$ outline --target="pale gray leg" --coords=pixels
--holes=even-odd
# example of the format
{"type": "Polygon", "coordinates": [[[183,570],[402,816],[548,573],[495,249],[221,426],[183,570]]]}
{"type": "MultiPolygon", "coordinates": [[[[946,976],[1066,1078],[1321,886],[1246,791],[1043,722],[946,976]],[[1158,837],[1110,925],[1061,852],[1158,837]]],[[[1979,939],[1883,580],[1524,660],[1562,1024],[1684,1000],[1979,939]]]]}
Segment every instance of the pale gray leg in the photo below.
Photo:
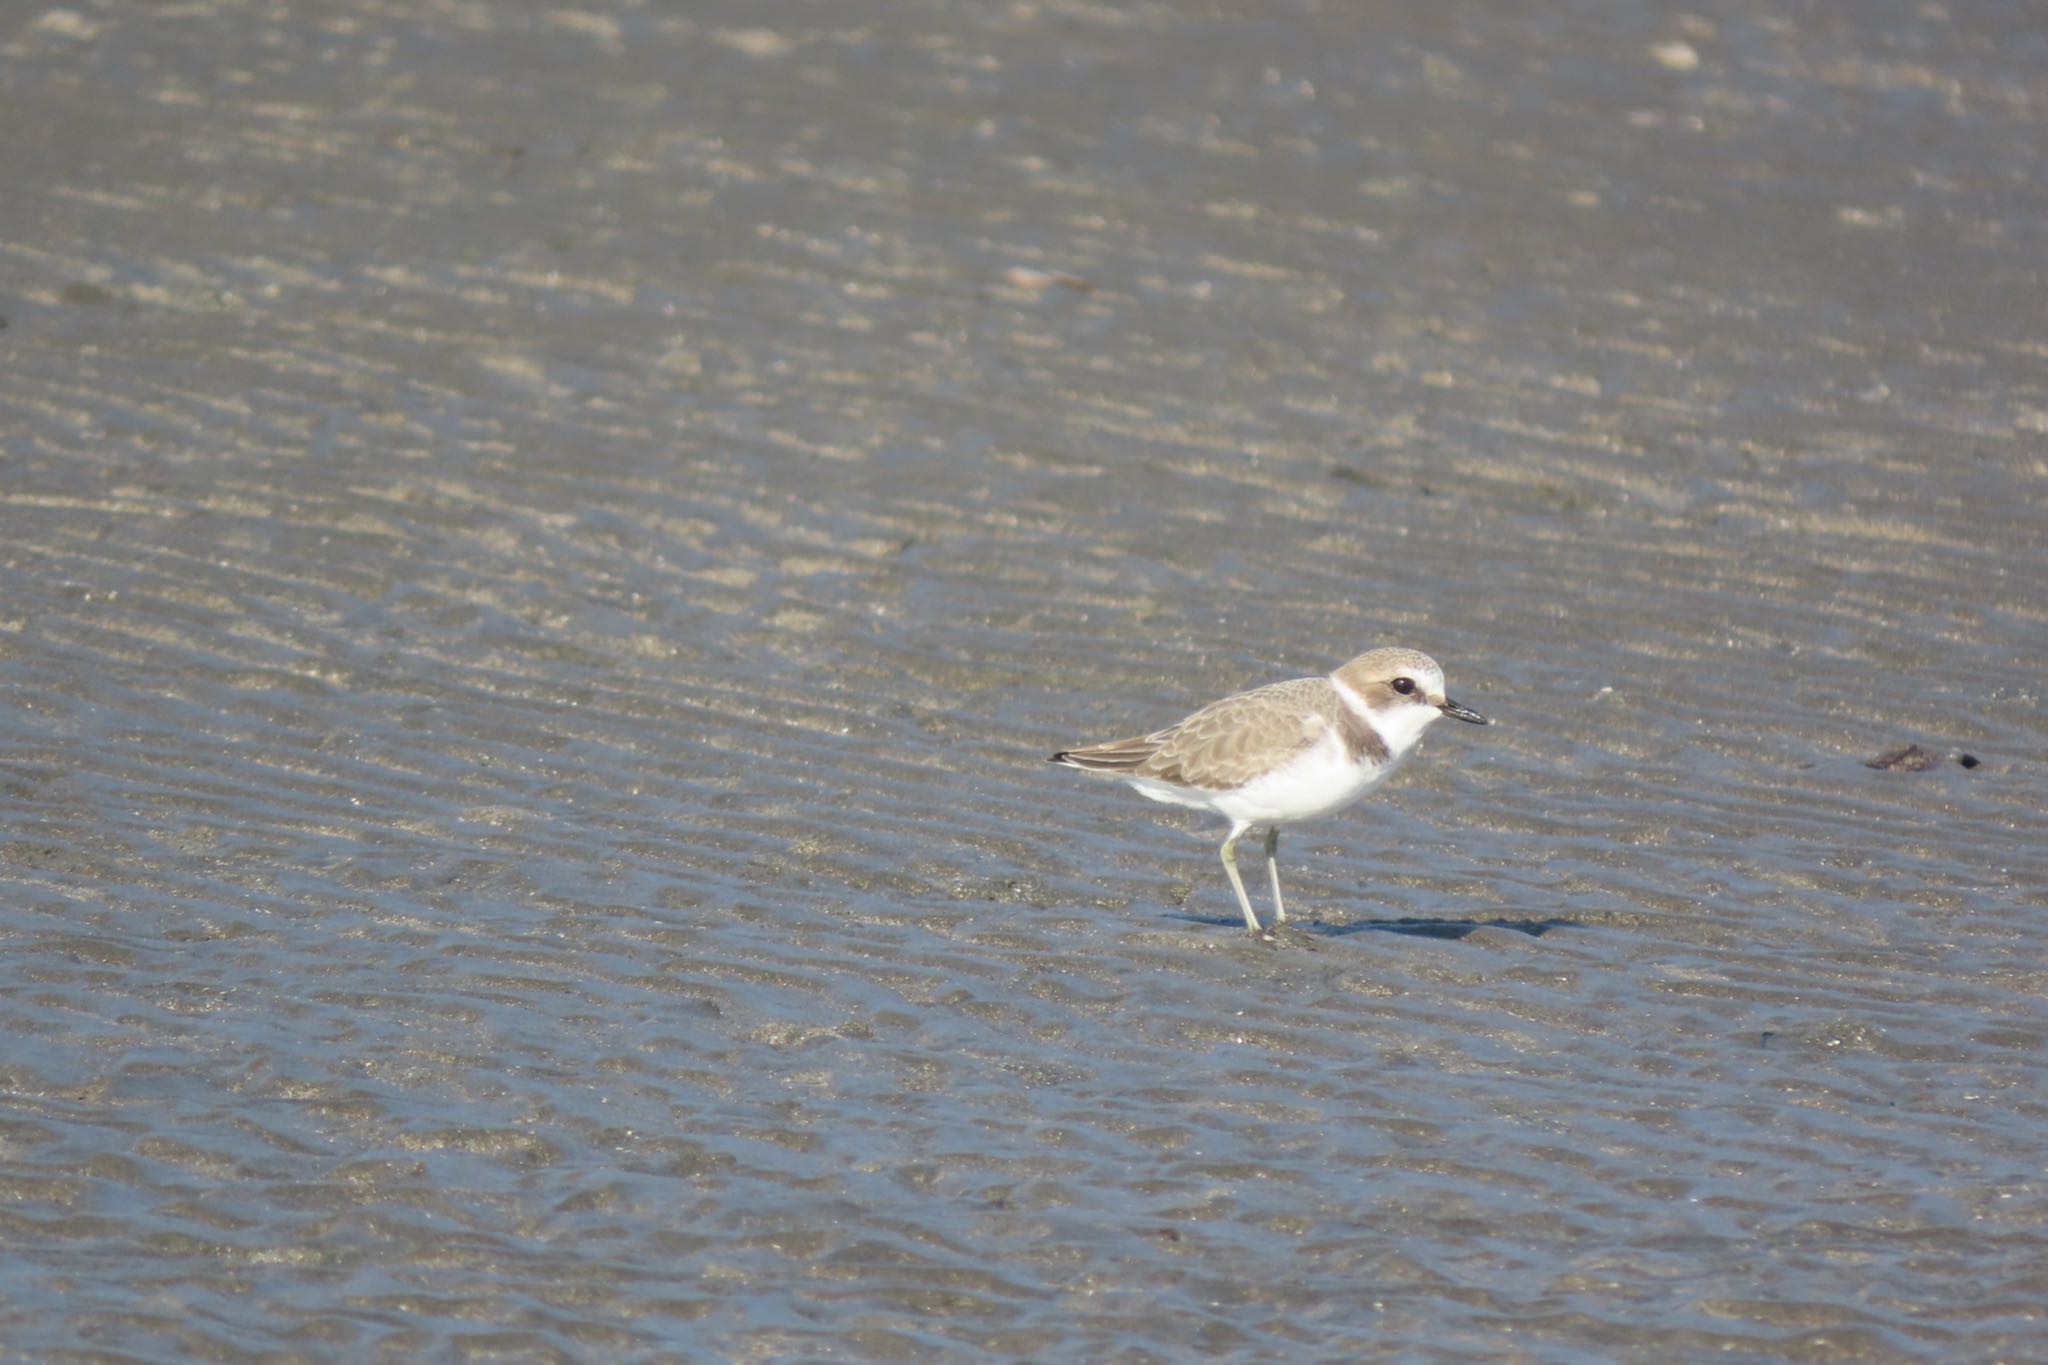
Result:
{"type": "Polygon", "coordinates": [[[1265,840],[1265,851],[1271,884],[1275,909],[1275,925],[1287,921],[1277,869],[1276,855],[1279,836],[1279,828],[1275,826],[1269,828],[1265,840]]]}
{"type": "Polygon", "coordinates": [[[1264,932],[1254,912],[1241,880],[1236,863],[1234,850],[1237,839],[1249,828],[1248,824],[1234,824],[1221,847],[1221,858],[1230,881],[1238,898],[1250,932],[1256,936],[1264,932]]]}

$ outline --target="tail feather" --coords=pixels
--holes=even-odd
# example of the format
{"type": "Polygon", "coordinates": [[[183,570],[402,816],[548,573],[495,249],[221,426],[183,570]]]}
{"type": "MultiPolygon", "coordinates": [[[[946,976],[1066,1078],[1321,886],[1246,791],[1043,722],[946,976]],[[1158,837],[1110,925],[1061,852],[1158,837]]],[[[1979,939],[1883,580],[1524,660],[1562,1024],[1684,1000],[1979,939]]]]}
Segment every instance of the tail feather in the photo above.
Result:
{"type": "Polygon", "coordinates": [[[1136,770],[1156,753],[1158,746],[1150,737],[1118,741],[1054,754],[1050,761],[1083,770],[1110,773],[1124,773],[1136,770]]]}

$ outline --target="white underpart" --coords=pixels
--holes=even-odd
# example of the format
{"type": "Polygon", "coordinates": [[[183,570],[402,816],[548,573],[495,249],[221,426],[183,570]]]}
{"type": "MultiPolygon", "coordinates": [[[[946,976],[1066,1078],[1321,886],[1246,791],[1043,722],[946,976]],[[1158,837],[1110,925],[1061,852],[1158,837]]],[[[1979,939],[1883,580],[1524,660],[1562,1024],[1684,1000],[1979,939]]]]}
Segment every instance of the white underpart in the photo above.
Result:
{"type": "Polygon", "coordinates": [[[1330,729],[1316,743],[1283,766],[1233,791],[1213,795],[1212,807],[1236,823],[1247,825],[1283,824],[1324,815],[1352,804],[1396,766],[1398,757],[1382,765],[1366,760],[1354,763],[1348,759],[1341,735],[1330,729]]]}
{"type": "Polygon", "coordinates": [[[1355,691],[1333,677],[1331,681],[1343,703],[1383,737],[1392,756],[1384,764],[1349,760],[1341,734],[1325,726],[1316,741],[1282,766],[1232,791],[1207,791],[1134,776],[1124,777],[1134,789],[1157,801],[1219,812],[1238,826],[1280,825],[1328,814],[1353,803],[1390,773],[1439,713],[1434,706],[1406,702],[1389,713],[1374,713],[1355,691]]]}

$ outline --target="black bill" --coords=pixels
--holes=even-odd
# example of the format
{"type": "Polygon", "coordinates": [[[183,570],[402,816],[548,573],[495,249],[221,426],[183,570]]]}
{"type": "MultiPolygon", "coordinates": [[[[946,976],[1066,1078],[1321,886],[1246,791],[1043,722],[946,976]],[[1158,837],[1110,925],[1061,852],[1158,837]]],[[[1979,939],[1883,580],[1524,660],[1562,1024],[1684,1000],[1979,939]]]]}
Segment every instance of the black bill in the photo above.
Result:
{"type": "Polygon", "coordinates": [[[1439,708],[1444,715],[1466,722],[1487,726],[1493,722],[1479,713],[1452,700],[1446,698],[1439,708]]]}

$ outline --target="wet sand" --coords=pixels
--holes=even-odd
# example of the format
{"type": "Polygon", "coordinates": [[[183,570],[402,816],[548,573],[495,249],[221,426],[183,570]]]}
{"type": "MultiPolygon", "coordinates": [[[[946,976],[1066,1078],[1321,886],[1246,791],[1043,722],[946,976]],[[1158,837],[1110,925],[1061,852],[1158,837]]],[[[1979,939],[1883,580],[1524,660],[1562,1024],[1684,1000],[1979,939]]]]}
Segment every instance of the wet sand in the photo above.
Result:
{"type": "Polygon", "coordinates": [[[2048,86],[2032,15],[2001,6],[1270,7],[734,4],[48,7],[0,26],[0,1028],[0,1354],[32,1360],[2031,1360],[2048,1340],[2048,975],[2042,967],[2048,313],[2041,308],[2048,86]],[[1054,748],[1158,725],[1223,692],[1332,665],[1382,641],[1427,649],[1496,729],[1444,726],[1377,796],[1286,841],[1298,946],[1251,943],[1214,854],[1219,827],[1044,763],[1054,748]],[[1979,760],[1882,770],[1865,761],[1905,744],[1979,760]]]}

